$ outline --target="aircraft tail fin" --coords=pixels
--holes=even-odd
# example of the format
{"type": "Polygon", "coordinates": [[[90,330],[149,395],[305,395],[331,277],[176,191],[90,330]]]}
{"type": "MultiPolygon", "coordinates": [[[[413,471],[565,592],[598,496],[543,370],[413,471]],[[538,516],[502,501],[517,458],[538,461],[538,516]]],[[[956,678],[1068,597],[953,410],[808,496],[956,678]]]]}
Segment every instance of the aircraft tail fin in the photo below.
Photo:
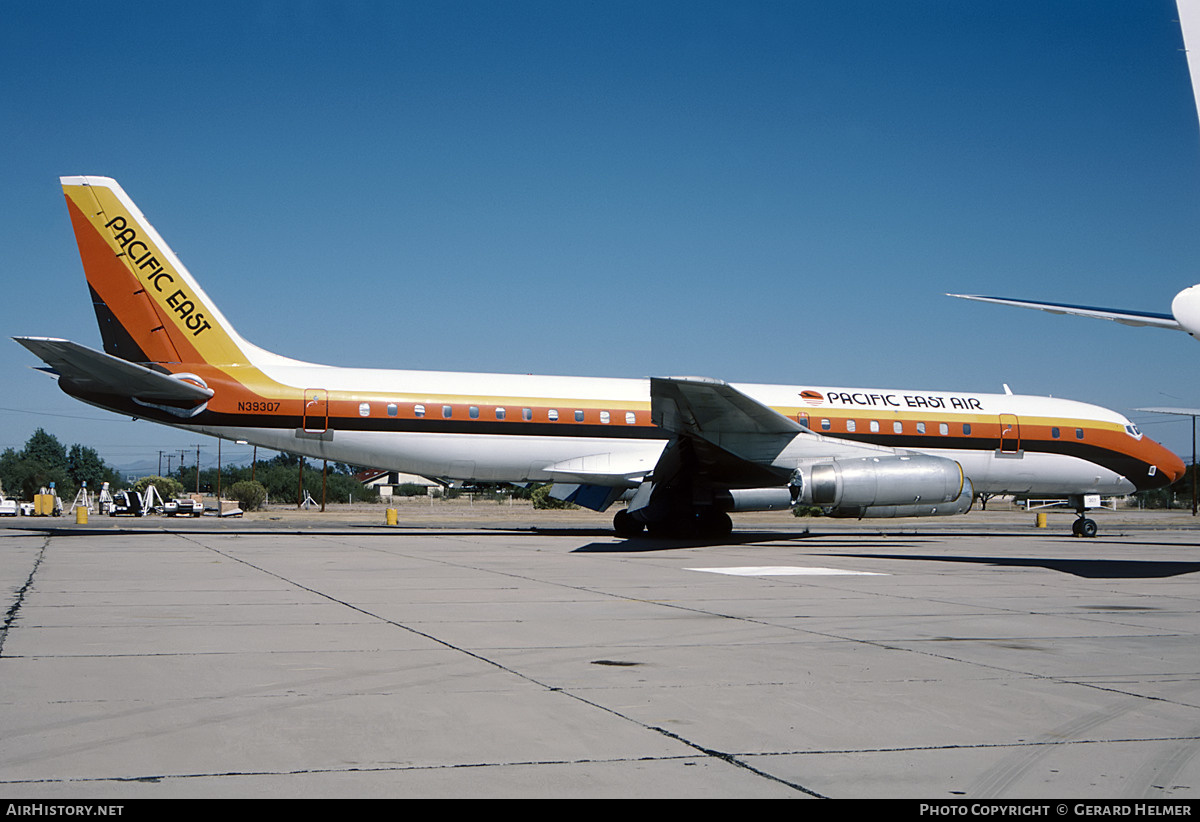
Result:
{"type": "Polygon", "coordinates": [[[248,362],[247,351],[252,347],[241,339],[146,218],[114,180],[104,177],[61,177],[61,181],[106,353],[131,362],[168,367],[176,364],[199,363],[234,365],[248,362]]]}

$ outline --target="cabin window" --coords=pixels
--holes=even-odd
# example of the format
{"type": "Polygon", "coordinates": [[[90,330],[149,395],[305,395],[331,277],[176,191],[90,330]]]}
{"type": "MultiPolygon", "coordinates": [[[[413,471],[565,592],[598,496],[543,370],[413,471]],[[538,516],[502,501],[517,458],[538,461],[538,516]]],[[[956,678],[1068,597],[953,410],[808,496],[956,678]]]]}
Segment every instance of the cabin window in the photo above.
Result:
{"type": "Polygon", "coordinates": [[[610,412],[606,411],[600,411],[600,421],[602,424],[606,424],[610,423],[610,412]]]}
{"type": "Polygon", "coordinates": [[[497,407],[495,410],[495,415],[497,420],[504,420],[506,417],[506,412],[505,408],[501,407],[497,407]]]}
{"type": "Polygon", "coordinates": [[[636,415],[634,412],[630,411],[625,413],[625,420],[626,424],[632,425],[636,424],[636,415]]]}
{"type": "Polygon", "coordinates": [[[893,429],[894,433],[899,434],[903,432],[903,426],[902,422],[898,421],[894,421],[893,425],[893,429]]]}
{"type": "Polygon", "coordinates": [[[452,417],[452,405],[443,405],[442,410],[442,417],[448,419],[452,417]]]}
{"type": "Polygon", "coordinates": [[[917,433],[922,435],[926,433],[926,423],[922,422],[916,422],[916,429],[917,433]]]}
{"type": "Polygon", "coordinates": [[[469,409],[469,417],[472,419],[478,419],[480,411],[478,406],[470,406],[469,409]]]}
{"type": "Polygon", "coordinates": [[[575,410],[574,417],[575,421],[580,422],[584,422],[584,411],[580,410],[575,410]]]}
{"type": "Polygon", "coordinates": [[[369,403],[364,402],[359,404],[359,412],[360,416],[366,417],[370,415],[370,407],[369,403]]]}
{"type": "Polygon", "coordinates": [[[387,416],[394,417],[398,415],[398,408],[397,404],[393,403],[387,403],[387,416]]]}
{"type": "Polygon", "coordinates": [[[949,428],[947,423],[939,423],[939,431],[940,435],[945,436],[949,436],[949,428]]]}
{"type": "Polygon", "coordinates": [[[826,431],[831,430],[831,421],[828,419],[822,419],[820,422],[820,426],[821,430],[826,431]]]}
{"type": "Polygon", "coordinates": [[[557,409],[550,409],[548,412],[548,419],[551,421],[558,421],[558,413],[557,409]]]}
{"type": "Polygon", "coordinates": [[[962,427],[963,434],[967,436],[971,435],[971,424],[965,422],[962,427]]]}
{"type": "Polygon", "coordinates": [[[880,429],[878,421],[872,420],[869,425],[871,433],[877,433],[880,429]]]}
{"type": "Polygon", "coordinates": [[[1051,427],[1051,434],[1052,438],[1056,439],[1060,438],[1060,429],[1057,427],[1051,427]]]}
{"type": "Polygon", "coordinates": [[[853,419],[848,419],[846,423],[846,428],[847,432],[854,432],[856,429],[856,421],[853,419]]]}
{"type": "Polygon", "coordinates": [[[1080,428],[1077,428],[1075,433],[1076,439],[1080,440],[1084,439],[1084,430],[1080,428]]]}
{"type": "Polygon", "coordinates": [[[416,404],[414,407],[414,415],[419,418],[424,417],[425,413],[425,406],[422,404],[416,404]]]}

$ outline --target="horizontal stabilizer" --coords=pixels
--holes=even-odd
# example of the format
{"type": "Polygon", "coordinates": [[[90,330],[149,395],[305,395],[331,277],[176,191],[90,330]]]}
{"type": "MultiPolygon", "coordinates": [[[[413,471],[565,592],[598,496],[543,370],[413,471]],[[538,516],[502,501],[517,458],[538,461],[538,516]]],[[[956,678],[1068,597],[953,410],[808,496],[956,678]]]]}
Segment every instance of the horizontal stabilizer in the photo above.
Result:
{"type": "Polygon", "coordinates": [[[1145,326],[1176,330],[1183,330],[1176,318],[1170,314],[1147,312],[1137,312],[1128,310],[1031,301],[975,295],[947,294],[947,296],[976,301],[1041,310],[1049,313],[1088,317],[1112,321],[1131,326],[1145,326]]]}
{"type": "Polygon", "coordinates": [[[17,341],[49,365],[59,377],[77,393],[91,393],[122,396],[152,402],[195,405],[205,402],[215,393],[210,389],[86,347],[64,339],[33,337],[13,337],[17,341]]]}

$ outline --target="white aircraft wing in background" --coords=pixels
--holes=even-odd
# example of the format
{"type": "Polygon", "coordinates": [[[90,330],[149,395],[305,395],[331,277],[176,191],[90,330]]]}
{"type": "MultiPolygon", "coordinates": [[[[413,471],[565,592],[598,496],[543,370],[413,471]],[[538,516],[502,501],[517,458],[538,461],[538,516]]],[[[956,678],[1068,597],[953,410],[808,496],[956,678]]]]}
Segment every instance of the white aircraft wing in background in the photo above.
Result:
{"type": "MultiPolygon", "coordinates": [[[[1184,331],[1194,337],[1200,336],[1200,283],[1179,292],[1173,300],[1170,314],[1139,312],[1124,309],[1102,308],[977,295],[951,294],[946,296],[1019,307],[1036,309],[1058,314],[1067,314],[1109,320],[1132,326],[1147,326],[1184,331]]],[[[1176,0],[1197,114],[1200,114],[1200,0],[1176,0]]]]}
{"type": "Polygon", "coordinates": [[[1170,314],[1147,312],[1140,312],[1124,309],[1095,307],[977,295],[955,294],[947,294],[947,296],[990,303],[1042,310],[1050,313],[1089,317],[1108,320],[1131,326],[1146,326],[1178,330],[1185,330],[1176,317],[1170,314]]]}

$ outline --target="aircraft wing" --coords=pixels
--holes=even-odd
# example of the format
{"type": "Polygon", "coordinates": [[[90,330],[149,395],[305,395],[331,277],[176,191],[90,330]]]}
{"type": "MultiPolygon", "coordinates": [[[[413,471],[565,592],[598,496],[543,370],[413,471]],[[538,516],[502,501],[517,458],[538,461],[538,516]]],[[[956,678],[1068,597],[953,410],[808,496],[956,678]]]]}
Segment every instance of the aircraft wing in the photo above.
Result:
{"type": "Polygon", "coordinates": [[[706,378],[650,378],[652,421],[673,437],[673,442],[653,472],[658,481],[669,466],[672,473],[682,470],[702,478],[710,478],[730,485],[750,487],[785,483],[791,474],[770,464],[798,435],[809,431],[801,424],[780,414],[722,381],[706,378]],[[682,458],[683,464],[673,465],[682,458]]]}
{"type": "Polygon", "coordinates": [[[725,382],[709,378],[690,377],[686,378],[651,378],[652,419],[656,425],[670,433],[697,436],[707,439],[719,439],[724,435],[754,434],[793,437],[807,429],[798,422],[788,418],[737,390],[725,382]]]}
{"type": "Polygon", "coordinates": [[[722,381],[705,378],[651,378],[650,383],[652,421],[672,438],[664,450],[661,443],[648,447],[644,453],[625,457],[618,465],[607,453],[557,463],[544,469],[554,478],[553,497],[603,511],[626,490],[639,487],[651,473],[656,485],[677,488],[680,483],[707,482],[734,487],[753,487],[784,484],[792,473],[772,466],[771,461],[806,428],[751,398],[722,381]]]}
{"type": "Polygon", "coordinates": [[[75,392],[117,395],[144,401],[197,405],[211,398],[215,392],[207,388],[63,339],[34,337],[14,337],[14,339],[48,364],[61,381],[67,383],[75,392]]]}
{"type": "Polygon", "coordinates": [[[1185,330],[1172,314],[1145,312],[1138,312],[1122,309],[1104,308],[1055,303],[1039,302],[977,295],[947,294],[947,296],[970,300],[1041,310],[1051,313],[1089,317],[1108,320],[1131,326],[1146,326],[1177,330],[1185,330]]]}
{"type": "Polygon", "coordinates": [[[1150,407],[1148,408],[1140,408],[1134,409],[1140,412],[1158,413],[1183,416],[1200,417],[1200,408],[1164,407],[1150,407]]]}

